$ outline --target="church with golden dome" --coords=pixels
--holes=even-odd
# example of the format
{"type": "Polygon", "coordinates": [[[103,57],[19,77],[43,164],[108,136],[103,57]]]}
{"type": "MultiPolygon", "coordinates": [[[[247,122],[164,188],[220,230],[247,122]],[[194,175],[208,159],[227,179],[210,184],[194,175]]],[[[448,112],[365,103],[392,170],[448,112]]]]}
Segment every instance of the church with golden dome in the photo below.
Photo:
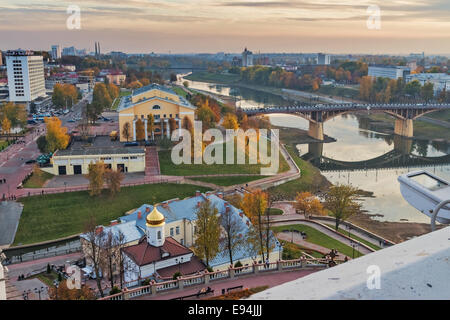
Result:
{"type": "MultiPolygon", "coordinates": [[[[240,237],[247,238],[252,224],[250,220],[243,212],[226,201],[221,193],[205,192],[207,193],[196,192],[195,196],[182,199],[172,199],[153,205],[144,204],[140,207],[115,220],[108,226],[98,226],[106,236],[110,231],[115,234],[122,233],[124,240],[124,246],[122,250],[123,263],[126,267],[123,273],[123,279],[128,287],[139,285],[144,279],[165,280],[173,278],[174,274],[189,275],[198,273],[206,269],[205,263],[195,255],[190,248],[194,245],[197,234],[197,218],[196,214],[202,202],[209,201],[219,214],[230,212],[233,219],[239,227],[240,237]]],[[[262,257],[248,246],[235,247],[233,254],[234,262],[239,261],[243,266],[262,261],[262,257]]],[[[209,265],[214,271],[227,269],[231,263],[226,249],[221,247],[217,255],[209,261],[209,265]]],[[[276,261],[281,256],[282,248],[278,241],[273,237],[272,251],[269,256],[269,261],[276,261]]],[[[82,251],[89,250],[89,243],[84,239],[87,235],[81,235],[82,251]]]]}

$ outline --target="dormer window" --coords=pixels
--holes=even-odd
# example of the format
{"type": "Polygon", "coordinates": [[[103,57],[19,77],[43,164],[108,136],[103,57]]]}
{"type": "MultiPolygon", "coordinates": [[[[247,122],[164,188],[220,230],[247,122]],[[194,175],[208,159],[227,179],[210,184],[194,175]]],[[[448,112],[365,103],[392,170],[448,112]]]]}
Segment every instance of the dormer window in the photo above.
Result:
{"type": "Polygon", "coordinates": [[[162,108],[158,105],[155,105],[151,108],[154,110],[158,110],[162,108]]]}

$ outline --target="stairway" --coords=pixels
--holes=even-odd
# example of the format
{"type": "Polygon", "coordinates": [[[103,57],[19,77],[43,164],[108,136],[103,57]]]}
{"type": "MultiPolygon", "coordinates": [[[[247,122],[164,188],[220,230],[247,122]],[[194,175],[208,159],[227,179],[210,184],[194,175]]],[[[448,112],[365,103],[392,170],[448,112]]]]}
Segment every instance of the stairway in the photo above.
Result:
{"type": "Polygon", "coordinates": [[[148,176],[160,175],[160,169],[158,153],[156,149],[156,147],[146,147],[145,166],[145,175],[148,176]]]}

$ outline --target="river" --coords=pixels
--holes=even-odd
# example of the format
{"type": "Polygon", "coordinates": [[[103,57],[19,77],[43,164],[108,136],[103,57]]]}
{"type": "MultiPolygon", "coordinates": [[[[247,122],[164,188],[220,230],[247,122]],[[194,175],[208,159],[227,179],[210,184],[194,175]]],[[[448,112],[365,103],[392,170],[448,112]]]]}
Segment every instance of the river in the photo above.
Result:
{"type": "MultiPolygon", "coordinates": [[[[415,139],[403,139],[383,132],[370,129],[363,117],[349,114],[336,117],[324,123],[324,133],[338,141],[330,143],[302,144],[297,145],[300,154],[303,158],[311,161],[320,168],[323,175],[333,184],[340,183],[351,184],[359,188],[373,193],[373,197],[367,197],[363,202],[363,209],[374,215],[373,218],[382,221],[390,221],[429,222],[429,218],[410,206],[401,196],[397,177],[404,173],[424,168],[450,182],[450,163],[445,156],[450,154],[450,143],[415,139]],[[430,164],[426,166],[416,165],[417,157],[430,164]],[[386,157],[396,159],[386,162],[386,157]]],[[[223,95],[235,97],[237,106],[244,108],[278,105],[284,105],[289,102],[279,96],[258,91],[189,80],[189,87],[223,95]]],[[[308,129],[308,121],[299,117],[289,115],[275,114],[270,116],[271,124],[291,128],[308,129]]],[[[436,141],[441,137],[435,136],[436,141]]]]}

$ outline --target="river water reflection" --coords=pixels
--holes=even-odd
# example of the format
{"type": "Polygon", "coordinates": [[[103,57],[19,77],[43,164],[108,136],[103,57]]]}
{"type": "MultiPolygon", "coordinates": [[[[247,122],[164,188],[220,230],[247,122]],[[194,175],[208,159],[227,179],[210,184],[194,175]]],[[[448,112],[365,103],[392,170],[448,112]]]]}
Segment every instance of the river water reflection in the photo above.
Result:
{"type": "MultiPolygon", "coordinates": [[[[373,192],[374,198],[365,198],[362,208],[375,215],[374,219],[385,221],[394,221],[429,222],[429,218],[410,206],[401,196],[397,177],[401,174],[419,169],[426,169],[450,182],[450,143],[411,139],[404,139],[380,132],[369,130],[363,119],[354,115],[349,114],[336,117],[324,123],[324,133],[338,141],[322,144],[301,144],[297,145],[300,154],[303,158],[312,162],[321,169],[322,174],[332,183],[349,183],[364,190],[373,192]]],[[[272,105],[284,105],[288,102],[281,97],[253,90],[249,90],[227,86],[194,81],[190,81],[190,87],[224,95],[236,97],[236,105],[244,107],[262,107],[272,105]]],[[[308,130],[308,123],[305,119],[289,115],[275,114],[270,116],[271,123],[279,126],[308,130]]]]}

